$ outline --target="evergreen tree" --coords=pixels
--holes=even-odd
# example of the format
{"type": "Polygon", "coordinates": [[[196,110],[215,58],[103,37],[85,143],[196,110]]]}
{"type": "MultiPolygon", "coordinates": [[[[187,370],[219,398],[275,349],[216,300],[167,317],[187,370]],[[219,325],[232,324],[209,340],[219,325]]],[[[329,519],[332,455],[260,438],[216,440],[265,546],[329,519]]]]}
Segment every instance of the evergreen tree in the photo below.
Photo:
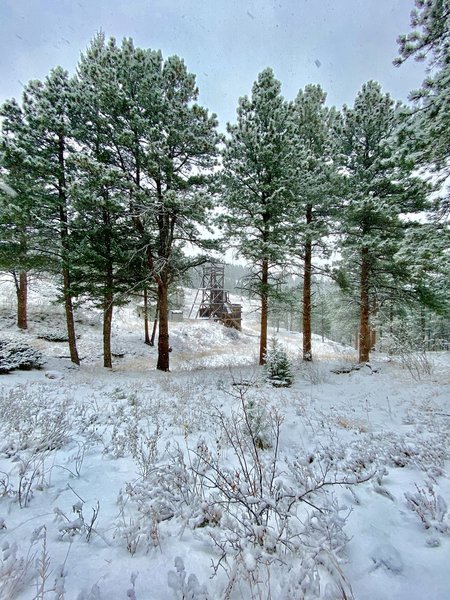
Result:
{"type": "Polygon", "coordinates": [[[38,267],[38,261],[36,255],[30,247],[36,232],[35,220],[36,216],[35,210],[37,190],[27,163],[27,150],[24,133],[26,126],[22,110],[15,100],[4,102],[0,110],[0,114],[2,118],[2,128],[0,142],[0,162],[3,181],[7,186],[0,190],[0,269],[8,272],[12,275],[17,295],[17,326],[22,329],[27,329],[27,296],[29,271],[38,267]]]}
{"type": "Polygon", "coordinates": [[[74,83],[73,116],[73,133],[78,149],[71,162],[76,166],[77,176],[72,183],[71,192],[76,216],[73,223],[73,244],[76,254],[75,287],[78,294],[88,295],[103,311],[103,347],[104,367],[112,368],[111,336],[114,305],[123,302],[126,291],[136,290],[136,282],[130,280],[130,273],[134,275],[138,264],[142,275],[143,267],[132,224],[127,217],[127,199],[129,187],[122,171],[115,167],[113,154],[110,147],[110,119],[102,109],[101,90],[95,89],[89,79],[78,77],[74,83]]]}
{"type": "Polygon", "coordinates": [[[264,365],[267,346],[267,330],[269,299],[273,278],[285,260],[286,253],[285,244],[287,225],[287,201],[290,196],[287,181],[287,160],[289,149],[287,141],[288,119],[288,108],[280,93],[280,84],[275,78],[271,69],[265,69],[254,84],[251,99],[246,96],[239,100],[237,124],[227,126],[229,135],[223,155],[222,200],[226,211],[221,220],[227,242],[233,242],[236,246],[239,254],[252,264],[254,288],[261,300],[259,363],[264,365]]]}
{"type": "Polygon", "coordinates": [[[199,226],[206,223],[211,200],[205,193],[206,171],[214,165],[218,137],[215,117],[195,103],[198,93],[194,76],[188,72],[182,60],[172,56],[164,62],[159,52],[135,48],[131,40],[124,40],[120,49],[112,38],[107,43],[102,35],[98,35],[80,61],[78,75],[85,85],[96,91],[102,114],[107,115],[112,165],[120,171],[128,186],[128,215],[140,237],[140,244],[144,250],[149,270],[158,288],[159,322],[158,355],[157,369],[169,371],[169,352],[168,303],[169,287],[179,266],[177,249],[186,243],[207,247],[200,235],[199,226]]]}
{"type": "Polygon", "coordinates": [[[40,191],[35,213],[42,241],[39,252],[55,265],[62,277],[62,293],[65,311],[71,361],[79,365],[76,341],[73,305],[72,280],[72,252],[70,234],[71,206],[69,192],[71,170],[67,160],[71,149],[71,130],[72,124],[70,111],[72,85],[67,72],[57,66],[43,82],[33,80],[25,88],[23,96],[23,113],[26,125],[24,138],[26,142],[27,164],[30,174],[40,191]]]}
{"type": "Polygon", "coordinates": [[[448,184],[450,156],[450,112],[448,103],[450,79],[450,0],[415,0],[416,7],[411,14],[411,24],[413,31],[398,37],[400,55],[394,62],[399,65],[412,56],[418,61],[426,62],[428,74],[422,85],[421,89],[411,92],[410,97],[416,104],[416,110],[414,110],[406,128],[406,138],[417,153],[416,157],[426,167],[431,168],[438,177],[438,183],[447,185],[446,191],[438,206],[438,216],[448,215],[450,211],[450,201],[448,184]]]}
{"type": "Polygon", "coordinates": [[[266,356],[265,367],[267,375],[267,379],[274,387],[290,387],[293,382],[293,377],[290,362],[285,350],[282,347],[276,337],[271,338],[269,348],[267,349],[266,356]]]}
{"type": "Polygon", "coordinates": [[[337,117],[336,111],[325,106],[326,95],[319,85],[309,85],[300,91],[291,106],[291,183],[290,188],[293,192],[292,213],[290,221],[293,226],[291,237],[294,255],[301,256],[303,265],[302,323],[303,339],[303,360],[308,361],[312,360],[311,334],[312,313],[312,298],[313,252],[328,253],[325,240],[329,232],[341,178],[338,176],[336,164],[333,160],[334,144],[334,128],[337,117]]]}
{"type": "Polygon", "coordinates": [[[115,305],[124,303],[124,299],[132,284],[129,277],[132,270],[133,249],[136,254],[138,249],[133,237],[134,230],[130,230],[130,222],[124,219],[123,207],[120,202],[121,197],[113,179],[108,179],[108,172],[102,165],[80,160],[77,181],[73,188],[72,196],[76,216],[73,221],[72,243],[74,250],[74,290],[77,295],[88,296],[103,312],[103,347],[104,367],[112,368],[111,338],[113,311],[115,305]]]}
{"type": "Polygon", "coordinates": [[[409,224],[402,216],[423,211],[426,207],[425,195],[426,187],[421,180],[411,175],[414,168],[413,162],[400,154],[396,137],[399,111],[388,94],[383,94],[379,84],[368,81],[359,93],[352,109],[344,106],[342,136],[343,165],[348,179],[348,198],[341,210],[342,244],[343,255],[345,259],[346,281],[354,277],[359,291],[359,362],[368,361],[372,344],[370,326],[370,318],[376,313],[378,304],[387,296],[392,297],[405,289],[402,285],[410,276],[407,264],[395,258],[409,224]]]}

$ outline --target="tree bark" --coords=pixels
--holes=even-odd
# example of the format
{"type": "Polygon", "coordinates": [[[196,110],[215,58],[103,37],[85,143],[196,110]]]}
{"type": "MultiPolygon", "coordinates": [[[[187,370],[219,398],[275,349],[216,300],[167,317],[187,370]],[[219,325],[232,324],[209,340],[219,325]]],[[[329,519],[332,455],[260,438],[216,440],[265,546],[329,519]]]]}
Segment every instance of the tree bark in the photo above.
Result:
{"type": "Polygon", "coordinates": [[[311,269],[312,245],[310,241],[305,243],[304,250],[305,250],[304,265],[304,274],[303,297],[303,317],[302,321],[303,335],[303,361],[312,361],[311,326],[311,269]]]}
{"type": "MultiPolygon", "coordinates": [[[[114,296],[113,292],[114,286],[114,275],[112,254],[111,245],[111,223],[110,214],[106,207],[102,212],[105,235],[104,244],[105,242],[106,270],[104,305],[103,326],[103,346],[104,368],[112,368],[111,341],[112,320],[113,314],[114,296]]],[[[104,191],[104,197],[106,202],[108,196],[107,191],[104,191]]]]}
{"type": "Polygon", "coordinates": [[[168,285],[162,280],[158,285],[159,320],[158,351],[157,369],[168,372],[170,370],[169,357],[170,350],[169,341],[169,331],[168,308],[168,285]]]}
{"type": "Polygon", "coordinates": [[[155,316],[153,324],[152,335],[150,341],[150,346],[154,347],[154,344],[158,322],[159,316],[159,298],[157,301],[155,312],[155,316]]]}
{"type": "Polygon", "coordinates": [[[263,259],[262,263],[261,282],[261,313],[260,336],[259,362],[260,366],[266,364],[267,341],[268,315],[268,281],[269,267],[267,259],[263,259]]]}
{"type": "Polygon", "coordinates": [[[76,343],[75,324],[72,297],[70,293],[70,277],[68,268],[63,268],[63,286],[64,302],[66,321],[68,336],[69,349],[71,361],[75,364],[80,365],[80,360],[78,354],[76,343]]]}
{"type": "MultiPolygon", "coordinates": [[[[311,337],[312,333],[311,328],[311,290],[312,268],[312,244],[308,234],[304,246],[304,274],[303,297],[303,315],[302,319],[303,339],[303,361],[312,361],[312,350],[311,337]]],[[[308,204],[306,208],[306,221],[307,227],[312,221],[312,206],[308,204]]]]}
{"type": "Polygon", "coordinates": [[[113,295],[109,293],[105,296],[104,301],[103,329],[103,346],[104,368],[112,368],[111,340],[112,321],[113,313],[113,295]]]}
{"type": "Polygon", "coordinates": [[[64,153],[65,149],[65,140],[63,135],[59,135],[58,144],[58,159],[59,167],[58,182],[59,204],[60,234],[62,249],[62,258],[63,266],[62,270],[63,280],[63,291],[65,311],[71,361],[79,366],[80,363],[76,343],[73,303],[70,288],[70,274],[68,266],[69,252],[67,204],[66,190],[65,163],[64,153]]]}
{"type": "Polygon", "coordinates": [[[359,339],[359,357],[358,359],[360,363],[369,361],[371,344],[370,325],[369,285],[370,270],[369,257],[369,251],[367,247],[363,247],[361,251],[360,291],[360,316],[359,339]]]}
{"type": "Polygon", "coordinates": [[[15,283],[16,287],[17,301],[17,327],[23,330],[26,330],[28,326],[27,323],[27,296],[28,288],[27,271],[19,271],[19,278],[14,274],[15,283]]]}
{"type": "Polygon", "coordinates": [[[370,340],[371,338],[370,345],[370,349],[371,351],[375,351],[377,340],[377,333],[376,329],[372,328],[370,330],[370,340]]]}
{"type": "Polygon", "coordinates": [[[143,291],[144,309],[144,343],[148,345],[154,345],[151,342],[149,334],[149,330],[148,309],[148,291],[146,287],[145,287],[143,291]]]}

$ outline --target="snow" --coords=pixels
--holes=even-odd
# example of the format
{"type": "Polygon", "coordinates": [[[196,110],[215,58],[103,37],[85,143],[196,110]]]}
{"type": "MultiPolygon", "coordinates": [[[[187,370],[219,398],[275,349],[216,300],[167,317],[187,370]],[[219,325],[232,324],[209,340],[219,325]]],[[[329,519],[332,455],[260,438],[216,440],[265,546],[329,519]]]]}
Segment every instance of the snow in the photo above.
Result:
{"type": "Polygon", "coordinates": [[[211,322],[190,320],[171,324],[171,373],[156,372],[156,349],[143,344],[143,326],[132,303],[115,314],[113,343],[125,356],[115,359],[112,371],[102,368],[100,314],[89,306],[77,310],[77,328],[81,367],[71,365],[66,344],[38,338],[44,330],[63,330],[63,309],[50,303],[54,289],[41,283],[30,294],[30,331],[17,331],[7,284],[0,286],[0,336],[25,343],[45,355],[43,370],[14,371],[0,379],[0,599],[34,600],[43,589],[47,598],[167,600],[173,598],[235,598],[333,598],[352,597],[359,600],[409,600],[450,598],[449,531],[450,353],[434,353],[432,374],[416,379],[393,357],[376,355],[370,366],[340,374],[331,371],[338,366],[354,364],[354,350],[314,336],[314,364],[300,363],[301,334],[280,330],[278,337],[293,361],[294,385],[290,388],[274,388],[264,382],[257,360],[257,316],[245,301],[242,333],[211,322]],[[260,489],[252,472],[244,479],[239,457],[257,470],[241,429],[239,390],[258,402],[262,415],[267,415],[267,436],[273,436],[274,415],[279,415],[279,467],[272,481],[269,476],[276,447],[258,451],[264,480],[260,489]],[[243,454],[233,450],[223,430],[243,441],[243,454]],[[309,501],[294,500],[290,514],[284,508],[290,493],[309,501]],[[258,513],[271,515],[267,526],[249,517],[258,513]],[[283,516],[289,519],[289,531],[282,532],[283,516]]]}
{"type": "Polygon", "coordinates": [[[16,197],[17,196],[17,192],[3,181],[0,181],[0,191],[1,191],[8,195],[12,197],[16,197]]]}

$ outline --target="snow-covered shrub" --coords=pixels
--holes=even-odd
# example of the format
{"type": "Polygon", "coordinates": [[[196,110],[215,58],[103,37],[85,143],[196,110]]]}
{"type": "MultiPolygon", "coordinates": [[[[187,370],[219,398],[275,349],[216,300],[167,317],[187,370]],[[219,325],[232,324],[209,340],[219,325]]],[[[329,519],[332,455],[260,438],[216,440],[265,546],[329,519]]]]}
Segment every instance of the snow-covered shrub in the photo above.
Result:
{"type": "Polygon", "coordinates": [[[41,332],[37,335],[38,339],[42,339],[51,342],[68,342],[68,337],[67,333],[61,330],[47,330],[41,332]]]}
{"type": "MultiPolygon", "coordinates": [[[[266,449],[271,447],[273,442],[272,416],[272,412],[266,397],[262,396],[258,388],[258,381],[255,379],[244,379],[238,380],[233,378],[231,391],[228,391],[222,382],[218,387],[236,403],[237,402],[238,409],[233,411],[233,415],[236,420],[241,422],[241,429],[244,436],[256,444],[259,449],[266,449]]],[[[221,412],[213,408],[212,413],[214,422],[221,423],[221,412]]],[[[222,423],[219,429],[221,433],[225,432],[222,423]]]]}
{"type": "Polygon", "coordinates": [[[328,370],[323,366],[316,362],[309,361],[305,361],[301,360],[299,367],[299,373],[301,378],[313,385],[318,385],[327,382],[328,378],[328,370]]]}
{"type": "Polygon", "coordinates": [[[116,522],[115,537],[123,540],[129,552],[133,554],[140,548],[148,550],[159,546],[160,540],[159,524],[177,517],[184,524],[193,528],[204,526],[214,520],[220,520],[220,515],[215,515],[204,502],[205,497],[201,475],[203,459],[198,457],[196,453],[202,455],[206,447],[203,441],[199,440],[195,452],[188,453],[187,460],[179,444],[167,448],[167,462],[163,465],[155,465],[143,479],[132,484],[128,483],[120,493],[118,499],[120,510],[120,520],[116,522]]]}
{"type": "MultiPolygon", "coordinates": [[[[222,428],[222,439],[227,442],[227,447],[213,450],[204,445],[190,451],[199,462],[193,463],[196,475],[201,477],[203,499],[203,511],[220,515],[219,520],[206,525],[218,556],[215,566],[216,572],[220,566],[227,572],[228,582],[223,597],[230,598],[235,587],[244,597],[259,597],[270,583],[272,577],[278,581],[284,581],[288,572],[299,564],[309,566],[304,575],[305,590],[312,594],[311,582],[306,572],[312,573],[310,562],[320,568],[317,556],[329,553],[337,562],[347,542],[347,537],[343,530],[345,520],[337,503],[324,489],[341,484],[352,485],[360,481],[354,474],[339,478],[327,465],[300,460],[290,461],[280,456],[279,439],[283,418],[276,413],[271,413],[272,445],[270,449],[262,450],[250,430],[246,433],[241,425],[247,420],[244,400],[239,411],[233,411],[230,417],[219,411],[215,415],[222,428]]],[[[283,595],[273,597],[289,597],[283,595]]]]}
{"type": "Polygon", "coordinates": [[[78,595],[76,599],[77,600],[102,600],[101,592],[98,583],[94,583],[89,591],[82,590],[78,595]]]}
{"type": "Polygon", "coordinates": [[[178,600],[208,600],[207,590],[205,585],[200,585],[198,580],[195,574],[190,574],[186,581],[186,573],[184,563],[180,557],[176,557],[174,562],[175,570],[170,570],[168,573],[168,586],[174,591],[174,597],[178,600]]]}
{"type": "Polygon", "coordinates": [[[33,542],[42,541],[42,545],[41,550],[36,561],[36,593],[33,600],[44,600],[45,596],[55,590],[48,589],[47,582],[51,573],[50,564],[50,557],[47,548],[47,530],[45,524],[33,532],[33,542]]]}
{"type": "Polygon", "coordinates": [[[0,598],[15,598],[18,593],[26,586],[33,576],[33,566],[35,555],[30,548],[26,556],[18,556],[18,547],[16,543],[11,543],[4,541],[1,547],[0,560],[0,598]]]}
{"type": "Polygon", "coordinates": [[[408,370],[412,377],[416,380],[420,380],[425,376],[429,376],[433,373],[434,365],[430,355],[424,350],[412,350],[410,351],[404,351],[399,354],[400,363],[402,367],[408,370]]]}
{"type": "Polygon", "coordinates": [[[21,342],[3,339],[0,339],[0,374],[9,372],[17,369],[22,370],[40,369],[44,363],[41,353],[21,342]]]}
{"type": "Polygon", "coordinates": [[[24,450],[28,451],[30,455],[46,451],[59,449],[70,440],[68,412],[69,408],[68,401],[56,391],[50,396],[45,386],[34,386],[30,388],[19,387],[0,393],[0,413],[2,417],[0,424],[0,438],[2,442],[0,453],[9,458],[24,450]]]}
{"type": "Polygon", "coordinates": [[[35,490],[41,491],[47,487],[47,482],[46,478],[48,471],[45,466],[45,461],[48,456],[48,452],[41,452],[35,455],[29,455],[25,454],[23,458],[19,456],[19,467],[17,493],[17,497],[20,507],[23,508],[27,506],[32,498],[35,490]]]}
{"type": "MultiPolygon", "coordinates": [[[[10,476],[4,472],[0,472],[0,498],[3,498],[13,496],[14,494],[11,482],[10,481],[10,476]]],[[[3,527],[1,526],[4,522],[0,520],[0,531],[3,527]]]]}
{"type": "Polygon", "coordinates": [[[77,515],[75,519],[69,518],[60,508],[56,507],[54,508],[55,520],[60,523],[58,529],[60,533],[60,540],[65,537],[72,538],[77,535],[83,534],[88,543],[92,537],[92,533],[96,533],[94,526],[98,518],[100,510],[100,504],[98,500],[96,504],[92,509],[92,516],[86,519],[83,510],[84,503],[80,500],[75,503],[72,507],[72,512],[77,515]]]}
{"type": "Polygon", "coordinates": [[[267,381],[276,387],[291,387],[293,380],[292,369],[286,352],[277,339],[274,336],[271,340],[265,356],[265,365],[267,381]]]}
{"type": "MultiPolygon", "coordinates": [[[[260,414],[252,414],[253,407],[266,405],[257,388],[246,385],[233,385],[230,396],[234,399],[232,410],[215,408],[211,417],[216,423],[216,442],[211,444],[202,438],[192,445],[187,434],[185,448],[176,443],[169,446],[139,481],[128,484],[119,494],[120,518],[116,524],[115,537],[123,542],[131,554],[156,548],[161,544],[170,521],[171,536],[175,523],[182,529],[196,529],[196,535],[210,540],[215,554],[213,565],[215,575],[226,573],[217,579],[217,597],[229,598],[266,596],[266,587],[276,585],[277,590],[272,597],[297,598],[299,589],[311,598],[318,597],[323,570],[338,590],[346,586],[338,565],[348,539],[344,531],[346,516],[332,494],[333,486],[340,485],[350,486],[368,479],[367,471],[338,470],[338,465],[319,455],[311,461],[301,456],[292,461],[280,453],[279,440],[283,418],[278,412],[267,410],[264,414],[264,434],[271,443],[261,444],[260,414]]],[[[169,577],[170,585],[179,598],[199,598],[204,591],[192,577],[187,582],[183,563],[179,561],[169,577]]]]}
{"type": "Polygon", "coordinates": [[[181,381],[171,380],[161,381],[161,388],[170,399],[169,401],[160,400],[160,407],[167,416],[171,424],[179,428],[183,435],[191,434],[197,431],[204,431],[206,426],[213,425],[211,418],[211,392],[207,390],[206,378],[195,375],[186,377],[181,381]]]}
{"type": "Polygon", "coordinates": [[[136,423],[129,426],[127,430],[127,437],[128,447],[136,464],[139,475],[144,479],[148,477],[151,470],[155,465],[158,454],[158,443],[162,434],[158,421],[153,431],[149,431],[147,427],[140,426],[136,423]]]}
{"type": "MultiPolygon", "coordinates": [[[[115,527],[114,538],[123,541],[128,552],[133,555],[142,547],[147,551],[160,546],[159,519],[160,515],[146,504],[149,499],[149,492],[147,482],[141,485],[137,484],[135,486],[127,484],[125,492],[121,491],[118,498],[118,502],[120,509],[120,520],[115,523],[115,527]]],[[[173,513],[169,513],[167,518],[172,518],[173,513]]]]}
{"type": "Polygon", "coordinates": [[[431,482],[427,482],[427,486],[421,488],[416,485],[416,493],[406,492],[404,495],[408,506],[412,511],[416,513],[426,529],[434,529],[445,534],[450,535],[450,525],[447,521],[447,505],[443,497],[435,492],[431,482]]]}
{"type": "Polygon", "coordinates": [[[430,376],[433,372],[434,368],[434,364],[430,355],[425,349],[422,344],[415,339],[410,337],[404,332],[402,336],[391,336],[387,342],[387,351],[398,358],[401,367],[407,370],[415,380],[420,380],[425,376],[430,376]]]}

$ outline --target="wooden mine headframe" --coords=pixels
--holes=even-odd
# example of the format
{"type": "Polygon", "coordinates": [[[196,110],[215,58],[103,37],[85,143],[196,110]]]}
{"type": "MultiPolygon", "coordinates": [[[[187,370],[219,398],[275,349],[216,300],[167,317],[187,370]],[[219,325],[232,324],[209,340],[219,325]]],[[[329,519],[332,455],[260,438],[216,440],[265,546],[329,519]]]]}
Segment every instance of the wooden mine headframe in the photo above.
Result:
{"type": "Polygon", "coordinates": [[[196,312],[195,318],[211,319],[222,323],[226,326],[241,330],[241,305],[231,303],[229,297],[229,292],[224,289],[224,265],[212,265],[203,267],[202,280],[201,286],[198,290],[189,316],[192,314],[198,302],[198,298],[200,294],[202,295],[200,304],[196,312]]]}

